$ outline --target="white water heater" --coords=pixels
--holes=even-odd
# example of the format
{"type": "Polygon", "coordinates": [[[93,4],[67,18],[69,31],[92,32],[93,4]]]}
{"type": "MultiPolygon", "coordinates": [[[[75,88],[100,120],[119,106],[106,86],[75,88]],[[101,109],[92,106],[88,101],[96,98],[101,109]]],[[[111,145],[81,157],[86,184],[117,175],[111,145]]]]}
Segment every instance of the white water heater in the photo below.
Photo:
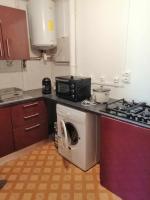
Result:
{"type": "Polygon", "coordinates": [[[55,2],[52,0],[29,0],[28,5],[29,26],[30,32],[31,41],[31,45],[41,50],[46,50],[54,48],[56,45],[56,41],[55,22],[55,2]]]}

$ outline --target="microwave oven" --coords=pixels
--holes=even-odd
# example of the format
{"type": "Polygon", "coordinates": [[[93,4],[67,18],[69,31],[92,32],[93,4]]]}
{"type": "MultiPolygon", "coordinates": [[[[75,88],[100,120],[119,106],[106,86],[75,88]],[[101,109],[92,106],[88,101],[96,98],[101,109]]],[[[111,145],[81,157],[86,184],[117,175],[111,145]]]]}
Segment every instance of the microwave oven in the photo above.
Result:
{"type": "Polygon", "coordinates": [[[82,100],[90,98],[91,94],[91,78],[86,77],[74,76],[60,76],[55,78],[56,82],[56,96],[76,102],[81,101],[83,101],[82,100]]]}

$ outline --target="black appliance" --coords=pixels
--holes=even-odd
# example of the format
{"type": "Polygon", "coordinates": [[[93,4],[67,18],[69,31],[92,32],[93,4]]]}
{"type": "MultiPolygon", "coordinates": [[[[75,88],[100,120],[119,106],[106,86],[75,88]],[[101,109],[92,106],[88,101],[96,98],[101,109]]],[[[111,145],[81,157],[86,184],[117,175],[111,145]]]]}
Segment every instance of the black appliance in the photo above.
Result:
{"type": "Polygon", "coordinates": [[[42,81],[42,93],[45,94],[50,94],[51,92],[51,82],[50,78],[45,77],[42,81]]]}
{"type": "Polygon", "coordinates": [[[59,97],[70,100],[76,102],[81,101],[85,99],[90,98],[91,94],[91,78],[86,77],[74,76],[60,76],[62,77],[57,77],[55,78],[56,82],[56,95],[59,97]]]}
{"type": "Polygon", "coordinates": [[[133,101],[129,102],[124,99],[120,99],[120,100],[115,101],[111,103],[107,103],[106,106],[106,112],[111,114],[114,115],[121,117],[126,118],[130,120],[135,121],[139,123],[146,124],[146,125],[150,125],[150,106],[143,102],[144,103],[138,103],[133,101]]]}

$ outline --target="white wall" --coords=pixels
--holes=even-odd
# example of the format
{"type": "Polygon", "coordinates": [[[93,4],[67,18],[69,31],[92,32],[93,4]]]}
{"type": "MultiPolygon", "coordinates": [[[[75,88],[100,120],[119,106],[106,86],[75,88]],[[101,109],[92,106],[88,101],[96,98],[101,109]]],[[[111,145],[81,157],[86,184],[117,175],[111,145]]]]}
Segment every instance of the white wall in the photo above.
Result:
{"type": "MultiPolygon", "coordinates": [[[[51,77],[51,67],[52,63],[49,62],[45,63],[42,61],[29,61],[27,62],[27,66],[25,70],[24,71],[22,67],[20,61],[14,61],[12,65],[8,67],[5,61],[0,61],[0,88],[13,87],[19,87],[23,89],[24,90],[28,90],[32,89],[41,88],[41,82],[44,76],[45,77],[51,77]]],[[[26,10],[26,5],[27,1],[23,0],[0,0],[0,5],[6,5],[4,6],[14,7],[26,10]]],[[[30,49],[30,55],[33,56],[37,56],[37,54],[30,49]]]]}
{"type": "Polygon", "coordinates": [[[56,66],[54,63],[51,69],[51,74],[52,74],[51,78],[52,80],[52,84],[55,88],[55,77],[59,76],[63,76],[70,75],[70,66],[66,65],[59,65],[57,64],[56,66]]]}
{"type": "Polygon", "coordinates": [[[116,75],[121,78],[121,74],[126,70],[131,70],[131,83],[124,85],[124,88],[116,89],[112,89],[112,97],[119,98],[124,97],[130,99],[144,100],[150,102],[150,80],[149,76],[150,72],[150,12],[150,1],[146,0],[91,0],[76,0],[76,37],[77,45],[76,49],[77,57],[77,70],[78,74],[91,75],[98,79],[103,75],[107,81],[111,82],[116,75]]]}
{"type": "Polygon", "coordinates": [[[150,19],[150,1],[148,0],[132,0],[131,3],[130,15],[129,28],[128,34],[127,53],[127,66],[132,72],[132,77],[131,84],[126,87],[125,93],[126,95],[135,97],[137,99],[144,100],[150,103],[150,77],[149,79],[150,71],[150,19]]]}
{"type": "Polygon", "coordinates": [[[129,8],[128,4],[129,0],[92,0],[94,1],[86,0],[77,0],[77,20],[76,24],[77,40],[77,58],[78,72],[80,73],[95,74],[95,76],[99,77],[106,74],[109,80],[112,75],[118,74],[118,71],[122,70],[124,66],[123,65],[126,43],[127,24],[128,8],[129,8]]]}

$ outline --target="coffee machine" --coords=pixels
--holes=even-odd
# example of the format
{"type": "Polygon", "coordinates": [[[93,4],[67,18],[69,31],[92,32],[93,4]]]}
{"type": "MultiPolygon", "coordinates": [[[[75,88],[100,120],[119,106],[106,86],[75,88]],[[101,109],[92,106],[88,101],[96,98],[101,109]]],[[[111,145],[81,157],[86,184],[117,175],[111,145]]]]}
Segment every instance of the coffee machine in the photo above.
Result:
{"type": "Polygon", "coordinates": [[[45,94],[51,94],[51,82],[50,78],[46,77],[44,79],[43,77],[42,84],[42,93],[45,94]]]}

